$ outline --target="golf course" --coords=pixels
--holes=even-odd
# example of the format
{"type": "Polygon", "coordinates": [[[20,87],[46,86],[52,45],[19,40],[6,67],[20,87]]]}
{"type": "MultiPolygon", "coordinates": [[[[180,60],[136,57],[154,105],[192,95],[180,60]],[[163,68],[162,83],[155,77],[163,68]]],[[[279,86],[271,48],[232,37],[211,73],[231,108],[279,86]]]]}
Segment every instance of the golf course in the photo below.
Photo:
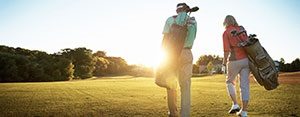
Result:
{"type": "MultiPolygon", "coordinates": [[[[116,77],[108,77],[92,78],[84,80],[79,80],[55,82],[41,82],[19,83],[0,83],[0,116],[87,116],[105,116],[152,117],[167,117],[166,90],[155,85],[154,78],[126,76],[118,76],[116,77]]],[[[300,72],[294,73],[281,73],[279,79],[280,84],[277,89],[270,91],[266,90],[261,86],[251,79],[251,86],[249,109],[249,116],[266,117],[289,116],[296,117],[300,117],[300,72]]],[[[192,95],[191,116],[196,117],[211,117],[236,116],[227,114],[231,104],[225,88],[225,75],[211,75],[213,76],[192,77],[192,95]]],[[[180,106],[180,98],[178,102],[180,106]]]]}

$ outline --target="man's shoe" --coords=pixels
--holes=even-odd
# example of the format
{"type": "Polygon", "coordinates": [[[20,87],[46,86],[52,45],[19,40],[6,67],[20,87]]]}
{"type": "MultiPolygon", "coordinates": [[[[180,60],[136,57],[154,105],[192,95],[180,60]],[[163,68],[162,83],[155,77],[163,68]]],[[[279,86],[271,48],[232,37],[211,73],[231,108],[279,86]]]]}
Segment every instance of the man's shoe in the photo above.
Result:
{"type": "Polygon", "coordinates": [[[228,113],[231,114],[233,114],[240,111],[240,107],[237,105],[232,105],[232,106],[228,113]]]}
{"type": "Polygon", "coordinates": [[[180,116],[176,113],[177,114],[171,114],[169,111],[168,113],[168,117],[178,117],[180,116]]]}
{"type": "Polygon", "coordinates": [[[241,110],[235,114],[239,115],[237,116],[243,117],[247,117],[247,111],[243,111],[241,110]]]}

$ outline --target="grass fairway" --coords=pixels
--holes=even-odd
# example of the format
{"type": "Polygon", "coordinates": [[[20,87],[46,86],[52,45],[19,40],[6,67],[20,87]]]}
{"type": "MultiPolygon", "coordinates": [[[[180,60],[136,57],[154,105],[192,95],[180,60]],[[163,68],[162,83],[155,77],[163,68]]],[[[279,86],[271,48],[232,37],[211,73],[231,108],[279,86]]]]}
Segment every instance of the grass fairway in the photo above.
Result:
{"type": "MultiPolygon", "coordinates": [[[[85,116],[118,116],[141,117],[147,116],[152,117],[156,117],[167,116],[166,90],[155,85],[152,78],[145,78],[125,76],[118,78],[106,78],[77,81],[59,82],[35,83],[0,83],[0,116],[85,116]]],[[[281,84],[276,90],[268,91],[252,81],[251,86],[249,110],[249,116],[259,116],[263,117],[268,116],[300,116],[300,83],[287,83],[281,84]]],[[[231,105],[230,101],[225,88],[225,79],[224,75],[214,75],[216,76],[211,76],[196,78],[192,78],[192,100],[191,115],[194,117],[200,117],[204,116],[208,117],[215,116],[219,117],[226,116],[234,116],[232,115],[228,115],[227,112],[231,105]]]]}

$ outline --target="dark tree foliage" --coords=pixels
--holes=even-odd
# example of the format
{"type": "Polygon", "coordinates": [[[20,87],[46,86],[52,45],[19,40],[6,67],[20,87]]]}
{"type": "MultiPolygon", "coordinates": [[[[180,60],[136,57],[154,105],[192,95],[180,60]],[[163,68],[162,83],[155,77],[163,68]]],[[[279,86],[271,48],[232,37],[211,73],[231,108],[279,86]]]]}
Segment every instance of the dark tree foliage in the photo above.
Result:
{"type": "Polygon", "coordinates": [[[63,81],[70,80],[74,78],[82,78],[80,79],[88,78],[93,76],[114,75],[118,75],[127,74],[130,69],[127,63],[123,58],[119,57],[108,57],[104,51],[98,51],[92,54],[92,50],[82,47],[73,49],[67,48],[57,53],[53,54],[48,54],[44,52],[36,50],[31,50],[20,48],[21,47],[16,48],[4,46],[0,45],[0,82],[32,82],[55,81],[63,81]]]}
{"type": "Polygon", "coordinates": [[[70,60],[65,59],[61,56],[50,55],[44,52],[34,50],[34,51],[29,50],[21,48],[15,48],[4,46],[0,46],[0,82],[23,82],[28,81],[32,82],[45,81],[63,81],[72,79],[73,75],[73,66],[70,60]]]}
{"type": "Polygon", "coordinates": [[[280,59],[279,69],[280,71],[285,72],[293,72],[300,71],[300,59],[298,58],[297,58],[293,61],[290,63],[283,63],[285,62],[283,58],[280,59]]]}
{"type": "MultiPolygon", "coordinates": [[[[21,81],[23,81],[25,77],[26,78],[29,76],[21,76],[24,75],[20,72],[19,74],[19,70],[21,69],[21,66],[26,66],[25,64],[21,64],[17,65],[18,64],[17,61],[21,61],[22,57],[19,56],[6,53],[0,52],[0,81],[3,82],[21,81]]],[[[24,61],[28,59],[23,59],[24,61]]]]}
{"type": "Polygon", "coordinates": [[[72,49],[66,48],[68,49],[63,49],[61,54],[66,58],[72,61],[72,62],[74,66],[74,76],[78,78],[88,78],[93,76],[94,66],[95,63],[94,62],[92,54],[92,50],[84,48],[78,48],[72,49]]]}
{"type": "Polygon", "coordinates": [[[279,71],[285,71],[286,67],[285,69],[285,60],[282,58],[280,58],[279,65],[279,71]]]}
{"type": "Polygon", "coordinates": [[[291,63],[293,71],[300,71],[300,59],[298,58],[296,59],[291,63]]]}
{"type": "Polygon", "coordinates": [[[106,73],[111,74],[122,74],[127,72],[128,70],[128,65],[127,63],[123,58],[119,57],[106,57],[106,58],[109,62],[108,67],[106,71],[106,73]]]}

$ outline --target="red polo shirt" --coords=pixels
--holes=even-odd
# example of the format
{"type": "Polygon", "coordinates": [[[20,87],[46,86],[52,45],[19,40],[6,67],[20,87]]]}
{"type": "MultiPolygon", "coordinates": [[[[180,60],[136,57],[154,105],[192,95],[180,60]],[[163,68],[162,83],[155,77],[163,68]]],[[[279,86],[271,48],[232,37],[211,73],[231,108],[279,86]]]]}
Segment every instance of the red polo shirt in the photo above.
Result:
{"type": "Polygon", "coordinates": [[[240,26],[235,26],[229,25],[231,26],[227,26],[226,29],[223,34],[223,44],[224,52],[230,52],[229,57],[229,61],[239,60],[242,59],[247,58],[247,55],[244,49],[240,47],[237,46],[240,41],[245,41],[247,39],[247,35],[245,33],[241,34],[238,36],[233,36],[231,33],[231,31],[236,30],[238,33],[241,29],[240,26]]]}

